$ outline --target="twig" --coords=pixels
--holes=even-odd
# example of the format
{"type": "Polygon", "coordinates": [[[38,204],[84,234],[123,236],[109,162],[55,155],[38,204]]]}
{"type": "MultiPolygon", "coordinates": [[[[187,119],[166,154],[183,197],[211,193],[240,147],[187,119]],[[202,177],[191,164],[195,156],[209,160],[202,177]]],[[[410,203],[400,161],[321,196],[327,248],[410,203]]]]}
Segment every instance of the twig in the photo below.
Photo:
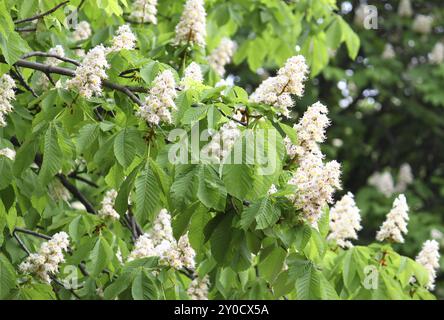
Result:
{"type": "Polygon", "coordinates": [[[95,188],[99,188],[99,186],[94,182],[80,176],[78,176],[76,172],[73,172],[67,175],[69,176],[67,177],[72,178],[81,181],[95,188]]]}
{"type": "Polygon", "coordinates": [[[218,108],[218,110],[221,114],[227,118],[240,124],[244,126],[248,126],[248,124],[232,117],[233,116],[226,115],[223,111],[218,108]]]}
{"type": "Polygon", "coordinates": [[[64,62],[72,63],[73,64],[77,66],[80,66],[80,63],[77,61],[76,60],[54,54],[38,51],[33,51],[35,52],[30,52],[26,54],[21,57],[23,59],[25,59],[36,56],[45,57],[50,57],[55,58],[64,62]]]}
{"type": "MultiPolygon", "coordinates": [[[[58,74],[73,77],[75,76],[75,70],[60,67],[47,65],[41,63],[28,61],[23,59],[19,59],[15,64],[17,66],[37,70],[43,72],[47,75],[54,74],[58,74]]],[[[107,80],[103,80],[102,83],[104,87],[115,90],[119,91],[127,95],[132,101],[140,106],[144,105],[141,101],[128,87],[111,82],[107,80]]],[[[0,63],[6,63],[3,57],[0,57],[0,63]]]]}
{"type": "Polygon", "coordinates": [[[34,231],[18,227],[15,227],[14,232],[19,232],[31,235],[37,237],[47,240],[50,240],[51,238],[51,237],[34,231]]]}
{"type": "Polygon", "coordinates": [[[35,20],[37,20],[41,18],[54,12],[59,8],[65,5],[70,1],[68,0],[59,4],[53,8],[47,11],[28,18],[23,19],[14,21],[15,24],[20,24],[25,22],[29,22],[35,20]]]}
{"type": "Polygon", "coordinates": [[[37,30],[37,28],[35,27],[25,27],[21,28],[15,28],[14,31],[19,32],[33,32],[37,30]]]}
{"type": "Polygon", "coordinates": [[[92,214],[96,214],[96,211],[92,205],[89,201],[74,185],[70,183],[67,177],[63,174],[59,173],[60,174],[56,174],[56,176],[68,191],[70,191],[76,199],[78,199],[85,207],[87,212],[91,213],[92,214]]]}
{"type": "Polygon", "coordinates": [[[18,235],[17,235],[15,231],[13,232],[13,236],[17,241],[21,248],[25,251],[28,256],[32,253],[29,250],[18,235]]]}
{"type": "Polygon", "coordinates": [[[22,85],[24,87],[29,91],[31,92],[31,93],[34,97],[38,97],[34,90],[32,88],[25,80],[19,71],[16,65],[15,67],[15,71],[12,71],[16,76],[19,81],[22,85]]]}

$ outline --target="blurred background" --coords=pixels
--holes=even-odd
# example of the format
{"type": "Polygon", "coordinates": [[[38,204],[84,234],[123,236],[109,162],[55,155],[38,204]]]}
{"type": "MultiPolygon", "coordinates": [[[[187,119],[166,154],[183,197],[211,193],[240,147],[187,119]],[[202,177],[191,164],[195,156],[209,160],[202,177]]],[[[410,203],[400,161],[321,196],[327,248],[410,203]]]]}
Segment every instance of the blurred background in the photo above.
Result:
{"type": "MultiPolygon", "coordinates": [[[[406,0],[344,1],[319,0],[319,8],[312,1],[286,1],[297,9],[305,6],[305,15],[300,18],[299,30],[293,20],[291,28],[284,31],[286,18],[271,14],[267,16],[274,9],[267,8],[249,17],[250,24],[236,30],[234,38],[242,38],[243,46],[238,49],[226,80],[253,90],[265,78],[274,73],[279,64],[287,57],[286,50],[292,45],[311,62],[312,75],[308,81],[304,98],[296,102],[292,119],[287,120],[289,124],[293,124],[309,105],[319,100],[329,107],[332,125],[328,130],[328,141],[322,146],[328,158],[340,161],[343,167],[343,191],[336,194],[336,200],[349,190],[355,195],[363,220],[363,229],[358,242],[366,244],[375,241],[375,234],[391,207],[394,199],[400,193],[405,193],[410,209],[409,231],[404,244],[395,245],[398,252],[415,258],[425,240],[435,238],[444,248],[444,4],[443,0],[413,1],[406,0]],[[259,44],[259,30],[264,33],[264,23],[272,24],[272,34],[279,35],[277,39],[261,34],[264,43],[259,44]],[[277,46],[277,52],[269,52],[267,48],[277,46]],[[353,51],[356,43],[355,34],[359,39],[354,57],[353,51]],[[341,24],[346,21],[354,33],[341,24]],[[258,59],[255,51],[264,52],[258,59]],[[251,30],[256,31],[255,37],[251,37],[251,30]],[[331,20],[332,13],[338,15],[331,20]]],[[[437,279],[436,293],[439,299],[444,299],[444,264],[441,258],[441,271],[437,279]]],[[[225,5],[215,0],[215,6],[211,14],[221,15],[221,7],[228,6],[228,10],[243,12],[238,8],[232,8],[243,3],[225,5]]],[[[219,27],[224,27],[230,33],[230,22],[224,22],[222,17],[219,27]]]]}

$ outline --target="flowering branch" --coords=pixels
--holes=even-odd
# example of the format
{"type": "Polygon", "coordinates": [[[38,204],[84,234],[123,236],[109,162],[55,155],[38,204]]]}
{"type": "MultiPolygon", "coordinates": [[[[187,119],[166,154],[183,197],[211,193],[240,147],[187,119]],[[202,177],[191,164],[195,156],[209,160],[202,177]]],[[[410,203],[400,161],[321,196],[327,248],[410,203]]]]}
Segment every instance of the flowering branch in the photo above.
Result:
{"type": "Polygon", "coordinates": [[[35,20],[37,20],[41,18],[54,12],[59,8],[65,5],[70,1],[68,0],[61,3],[49,10],[40,14],[27,18],[19,20],[15,20],[14,23],[16,24],[20,24],[25,22],[29,22],[35,20]]]}
{"type": "Polygon", "coordinates": [[[77,61],[76,60],[65,57],[59,56],[61,55],[54,54],[38,51],[33,51],[35,52],[30,52],[26,54],[21,57],[23,59],[25,59],[36,56],[45,57],[50,57],[55,58],[64,62],[72,63],[73,64],[77,66],[80,66],[80,63],[77,61]]]}

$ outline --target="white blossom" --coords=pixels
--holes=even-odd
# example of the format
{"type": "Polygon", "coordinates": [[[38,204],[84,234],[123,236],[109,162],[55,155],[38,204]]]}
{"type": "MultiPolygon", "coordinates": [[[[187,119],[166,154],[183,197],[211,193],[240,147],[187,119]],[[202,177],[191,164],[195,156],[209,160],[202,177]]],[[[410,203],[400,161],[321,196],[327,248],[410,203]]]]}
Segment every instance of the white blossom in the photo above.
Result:
{"type": "Polygon", "coordinates": [[[362,230],[360,211],[356,204],[352,193],[349,192],[338,201],[330,211],[330,229],[331,231],[328,237],[329,240],[335,240],[338,245],[342,247],[353,247],[352,243],[348,239],[358,239],[357,231],[362,230]]]}
{"type": "Polygon", "coordinates": [[[291,95],[295,95],[299,97],[303,96],[304,86],[304,81],[306,80],[308,72],[308,67],[303,56],[301,55],[290,57],[284,66],[280,69],[275,77],[270,77],[261,83],[259,86],[251,96],[250,100],[255,103],[263,103],[275,107],[278,113],[288,117],[289,115],[289,108],[294,105],[291,95]]]}
{"type": "Polygon", "coordinates": [[[177,242],[173,236],[171,224],[171,215],[163,208],[159,213],[150,231],[140,236],[137,240],[134,248],[127,259],[129,261],[146,257],[151,257],[156,256],[160,258],[160,263],[166,266],[170,266],[176,269],[180,269],[184,267],[191,269],[195,268],[195,250],[190,246],[187,234],[183,235],[177,242]]]}
{"type": "Polygon", "coordinates": [[[426,270],[428,271],[429,279],[427,286],[429,290],[433,290],[435,286],[436,271],[439,269],[439,260],[440,256],[439,251],[439,243],[435,240],[428,240],[423,244],[422,249],[416,258],[416,261],[425,267],[426,270]]]}
{"type": "Polygon", "coordinates": [[[398,8],[398,15],[402,17],[410,17],[413,15],[413,11],[412,6],[410,0],[400,0],[400,2],[398,8]]]}
{"type": "Polygon", "coordinates": [[[439,241],[442,241],[444,238],[444,233],[441,231],[437,229],[432,229],[430,232],[430,237],[431,235],[432,239],[439,241]]]}
{"type": "Polygon", "coordinates": [[[220,43],[218,47],[214,50],[208,58],[208,62],[211,67],[215,70],[220,77],[223,77],[225,73],[225,66],[230,62],[233,55],[235,51],[237,46],[235,42],[228,38],[223,38],[220,43]]]}
{"type": "Polygon", "coordinates": [[[267,193],[269,195],[271,195],[277,192],[278,192],[278,190],[275,184],[272,184],[269,189],[267,193]]]}
{"type": "Polygon", "coordinates": [[[409,208],[405,196],[401,193],[394,201],[393,206],[391,210],[387,215],[386,220],[385,220],[377,233],[376,238],[379,241],[383,241],[387,239],[396,242],[401,243],[405,242],[402,234],[407,234],[407,223],[409,219],[408,212],[409,208]]]}
{"type": "Polygon", "coordinates": [[[133,2],[129,18],[137,22],[142,23],[148,22],[153,24],[157,24],[157,0],[137,0],[133,2]]]}
{"type": "Polygon", "coordinates": [[[120,216],[116,210],[114,208],[115,201],[118,194],[116,190],[112,189],[106,192],[104,197],[101,203],[101,208],[98,212],[98,216],[104,218],[110,218],[113,220],[117,220],[121,217],[120,216]]]}
{"type": "Polygon", "coordinates": [[[176,84],[173,74],[170,70],[165,70],[156,77],[153,82],[154,83],[145,100],[145,104],[141,106],[137,112],[137,116],[151,124],[157,125],[161,121],[171,123],[172,119],[171,111],[177,109],[174,100],[177,96],[177,93],[175,88],[176,84]]]}
{"type": "Polygon", "coordinates": [[[436,43],[432,51],[429,55],[429,59],[430,63],[435,64],[442,64],[444,61],[444,44],[441,42],[437,42],[439,43],[436,43]]]}
{"type": "Polygon", "coordinates": [[[207,275],[201,279],[197,277],[192,280],[187,290],[187,293],[191,300],[208,300],[208,293],[210,285],[210,283],[208,275],[207,275]]]}
{"type": "Polygon", "coordinates": [[[199,65],[200,64],[194,63],[196,62],[191,62],[184,71],[184,75],[182,79],[181,80],[181,87],[185,90],[186,90],[191,87],[195,84],[201,84],[203,81],[203,77],[201,69],[199,65]]]}
{"type": "Polygon", "coordinates": [[[386,43],[384,49],[383,53],[382,54],[382,58],[385,59],[391,59],[395,58],[396,54],[393,45],[389,43],[386,43]]]}
{"type": "Polygon", "coordinates": [[[405,163],[401,165],[398,175],[397,182],[397,183],[395,187],[395,192],[401,193],[405,191],[406,190],[408,185],[412,183],[414,179],[410,165],[407,163],[405,163]]]}
{"type": "Polygon", "coordinates": [[[102,45],[98,45],[90,50],[86,55],[81,65],[76,68],[75,77],[67,81],[67,87],[76,89],[79,91],[80,95],[86,98],[90,98],[94,95],[100,96],[102,93],[102,80],[107,78],[106,71],[109,67],[109,65],[106,59],[106,48],[102,45]]]}
{"type": "Polygon", "coordinates": [[[20,271],[24,273],[37,275],[42,280],[47,283],[51,283],[51,276],[56,274],[59,268],[59,264],[65,262],[63,252],[68,250],[69,242],[69,236],[64,232],[58,232],[50,240],[42,243],[38,252],[30,254],[19,266],[20,271]]]}
{"type": "Polygon", "coordinates": [[[412,27],[413,31],[423,34],[430,34],[432,30],[433,22],[434,20],[432,16],[418,14],[415,18],[413,22],[413,26],[412,27]]]}
{"type": "Polygon", "coordinates": [[[390,172],[386,171],[382,173],[378,172],[373,173],[372,176],[369,177],[368,181],[369,185],[370,185],[376,188],[376,189],[387,197],[391,197],[395,191],[395,186],[393,178],[390,172]]]}
{"type": "Polygon", "coordinates": [[[362,4],[358,6],[354,13],[354,24],[355,24],[360,27],[363,27],[366,16],[366,5],[362,4]]]}
{"type": "Polygon", "coordinates": [[[203,0],[187,0],[184,6],[184,9],[180,18],[180,20],[175,29],[176,34],[175,39],[175,44],[196,44],[201,47],[205,47],[206,43],[206,14],[203,0]]]}
{"type": "Polygon", "coordinates": [[[132,50],[135,48],[137,39],[136,38],[136,37],[128,25],[123,25],[118,28],[118,29],[115,36],[112,40],[112,44],[110,48],[107,48],[107,53],[110,52],[117,52],[124,49],[128,50],[132,50]]]}
{"type": "Polygon", "coordinates": [[[70,207],[75,210],[84,211],[86,211],[86,207],[79,201],[75,201],[71,203],[70,202],[70,207]]]}
{"type": "Polygon", "coordinates": [[[231,120],[226,123],[222,125],[219,131],[212,133],[211,140],[203,149],[202,152],[216,159],[223,160],[230,152],[236,141],[242,134],[239,128],[239,124],[236,122],[231,120]]]}
{"type": "Polygon", "coordinates": [[[14,80],[7,74],[0,77],[0,127],[6,127],[7,123],[5,118],[7,114],[12,112],[13,108],[11,101],[15,99],[15,93],[13,89],[16,87],[14,80]]]}
{"type": "Polygon", "coordinates": [[[303,211],[305,218],[315,226],[322,213],[322,209],[329,203],[333,203],[333,194],[336,189],[340,189],[340,176],[341,172],[339,163],[334,160],[324,164],[320,154],[306,153],[299,163],[299,166],[293,176],[288,183],[297,187],[296,194],[289,197],[295,204],[299,208],[303,211]]]}
{"type": "Polygon", "coordinates": [[[3,156],[13,161],[15,160],[16,153],[15,150],[8,148],[2,148],[4,149],[0,149],[0,156],[3,156]]]}
{"type": "Polygon", "coordinates": [[[73,39],[76,41],[82,41],[88,39],[91,35],[91,29],[90,24],[86,21],[80,21],[75,27],[75,29],[73,35],[73,39]]]}

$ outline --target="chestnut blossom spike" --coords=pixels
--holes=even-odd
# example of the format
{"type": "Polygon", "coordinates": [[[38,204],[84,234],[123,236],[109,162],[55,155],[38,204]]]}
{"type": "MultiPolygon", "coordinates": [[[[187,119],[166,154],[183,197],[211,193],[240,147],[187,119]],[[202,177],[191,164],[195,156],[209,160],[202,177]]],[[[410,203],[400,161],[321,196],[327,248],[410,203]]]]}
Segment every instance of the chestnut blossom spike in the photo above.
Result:
{"type": "Polygon", "coordinates": [[[214,158],[221,161],[228,156],[236,141],[242,134],[238,123],[231,120],[223,125],[218,132],[213,132],[211,136],[211,141],[202,149],[203,153],[207,154],[210,158],[214,158]]]}
{"type": "Polygon", "coordinates": [[[147,122],[152,125],[157,125],[161,122],[172,123],[172,118],[171,111],[177,108],[174,101],[177,96],[175,79],[171,70],[165,70],[154,79],[152,88],[151,88],[147,97],[146,97],[144,105],[141,106],[137,112],[136,115],[147,122]]]}
{"type": "Polygon", "coordinates": [[[181,80],[181,87],[185,90],[186,90],[196,84],[202,84],[203,80],[203,76],[202,73],[201,68],[198,63],[192,62],[191,62],[184,71],[184,75],[182,79],[181,80]]]}
{"type": "Polygon", "coordinates": [[[84,58],[81,65],[76,68],[75,77],[66,82],[68,88],[77,89],[80,95],[88,99],[95,95],[100,96],[102,93],[102,80],[107,78],[106,69],[108,69],[109,65],[106,59],[106,48],[102,45],[98,45],[89,51],[84,58]]]}
{"type": "Polygon", "coordinates": [[[376,172],[371,175],[368,180],[368,184],[376,188],[380,193],[384,194],[387,198],[392,196],[395,191],[395,186],[393,178],[390,172],[386,171],[382,173],[376,172]]]}
{"type": "Polygon", "coordinates": [[[423,34],[429,34],[431,33],[434,19],[432,16],[426,15],[418,14],[415,18],[413,22],[412,28],[415,32],[423,34]]]}
{"type": "Polygon", "coordinates": [[[291,95],[302,97],[304,90],[304,81],[306,80],[309,69],[306,63],[305,58],[301,55],[290,57],[285,64],[277,73],[276,77],[270,77],[262,82],[250,97],[250,101],[254,103],[261,103],[269,105],[276,109],[277,113],[289,117],[290,109],[294,104],[291,95]]]}
{"type": "Polygon", "coordinates": [[[204,276],[206,277],[201,278],[195,277],[191,282],[187,290],[187,293],[191,300],[208,300],[208,293],[210,285],[210,283],[208,275],[204,276]]]}
{"type": "Polygon", "coordinates": [[[220,43],[218,47],[214,50],[208,58],[208,63],[216,72],[220,77],[223,77],[225,73],[225,66],[230,63],[233,55],[236,50],[237,46],[235,42],[228,38],[223,38],[220,43]]]}
{"type": "Polygon", "coordinates": [[[424,242],[421,250],[415,260],[419,263],[424,266],[427,271],[428,271],[429,279],[427,286],[428,290],[434,290],[435,286],[436,273],[440,266],[439,261],[440,257],[439,250],[439,243],[435,240],[428,240],[424,242]]]}
{"type": "Polygon", "coordinates": [[[104,197],[101,203],[102,207],[101,208],[98,212],[98,216],[104,218],[109,218],[113,220],[117,220],[121,217],[120,216],[114,208],[115,201],[116,199],[118,194],[116,190],[112,189],[106,192],[104,197]]]}
{"type": "Polygon", "coordinates": [[[444,61],[444,44],[441,42],[437,42],[439,43],[436,43],[432,51],[429,55],[429,60],[431,64],[436,64],[438,65],[443,63],[444,61]]]}
{"type": "Polygon", "coordinates": [[[330,210],[330,233],[327,238],[329,240],[335,240],[340,247],[347,248],[354,246],[348,239],[358,239],[357,231],[362,230],[360,211],[356,204],[352,193],[349,192],[340,199],[330,210]]]}
{"type": "Polygon", "coordinates": [[[135,21],[140,23],[144,23],[148,22],[153,24],[157,24],[157,0],[137,0],[133,2],[131,12],[129,18],[135,21]]]}
{"type": "Polygon", "coordinates": [[[136,38],[136,37],[128,25],[123,25],[118,28],[118,29],[115,36],[112,40],[112,44],[110,48],[107,48],[107,53],[112,52],[117,52],[124,49],[127,50],[132,50],[135,48],[137,39],[136,38]]]}
{"type": "Polygon", "coordinates": [[[73,37],[74,41],[81,41],[86,40],[90,37],[92,33],[90,25],[87,21],[81,21],[76,25],[73,33],[73,37]]]}
{"type": "Polygon", "coordinates": [[[63,253],[68,250],[69,242],[69,237],[67,233],[63,232],[60,232],[53,235],[51,239],[42,243],[37,253],[31,253],[19,266],[20,271],[26,274],[35,274],[43,281],[47,283],[51,283],[51,276],[55,275],[59,270],[59,265],[65,261],[63,253]]]}
{"type": "Polygon", "coordinates": [[[195,250],[191,247],[187,234],[183,235],[177,242],[173,235],[171,224],[171,217],[166,209],[162,209],[156,218],[150,231],[140,236],[137,240],[134,248],[127,259],[130,261],[146,257],[151,257],[155,256],[160,258],[160,265],[169,266],[178,270],[183,268],[194,269],[195,267],[195,250]]]}
{"type": "Polygon", "coordinates": [[[6,120],[6,115],[12,112],[13,108],[11,101],[15,99],[15,95],[14,88],[16,88],[16,85],[14,81],[8,74],[5,74],[0,77],[0,128],[8,126],[6,120]]]}
{"type": "Polygon", "coordinates": [[[0,157],[3,156],[13,161],[15,160],[16,153],[15,150],[14,150],[10,148],[2,148],[4,149],[0,149],[0,157]]]}
{"type": "Polygon", "coordinates": [[[410,17],[413,15],[413,11],[412,7],[411,2],[410,0],[400,0],[400,2],[398,8],[398,15],[401,17],[410,17]]]}
{"type": "Polygon", "coordinates": [[[384,48],[384,50],[382,54],[382,58],[388,60],[388,59],[392,59],[396,57],[396,54],[393,45],[389,43],[387,43],[384,48]]]}
{"type": "Polygon", "coordinates": [[[180,20],[175,29],[176,34],[175,39],[175,45],[188,44],[195,44],[203,48],[206,46],[206,14],[203,0],[187,0],[184,6],[184,9],[180,18],[180,20]]]}
{"type": "Polygon", "coordinates": [[[393,206],[391,210],[387,215],[386,220],[385,220],[377,233],[376,238],[379,241],[389,240],[400,243],[403,243],[404,241],[402,234],[408,234],[407,225],[409,218],[408,214],[409,208],[407,203],[406,198],[402,193],[394,200],[393,206]]]}
{"type": "Polygon", "coordinates": [[[403,163],[405,164],[402,164],[399,170],[397,181],[397,183],[395,187],[395,192],[401,193],[405,191],[409,185],[413,183],[414,178],[411,167],[408,163],[403,163]]]}
{"type": "Polygon", "coordinates": [[[297,187],[297,193],[288,197],[296,206],[302,210],[305,217],[311,224],[316,225],[319,218],[322,214],[322,209],[329,203],[333,203],[333,195],[336,190],[341,188],[340,181],[341,170],[340,165],[337,161],[333,160],[324,164],[320,154],[307,153],[300,159],[298,168],[293,176],[288,183],[297,187]]]}

